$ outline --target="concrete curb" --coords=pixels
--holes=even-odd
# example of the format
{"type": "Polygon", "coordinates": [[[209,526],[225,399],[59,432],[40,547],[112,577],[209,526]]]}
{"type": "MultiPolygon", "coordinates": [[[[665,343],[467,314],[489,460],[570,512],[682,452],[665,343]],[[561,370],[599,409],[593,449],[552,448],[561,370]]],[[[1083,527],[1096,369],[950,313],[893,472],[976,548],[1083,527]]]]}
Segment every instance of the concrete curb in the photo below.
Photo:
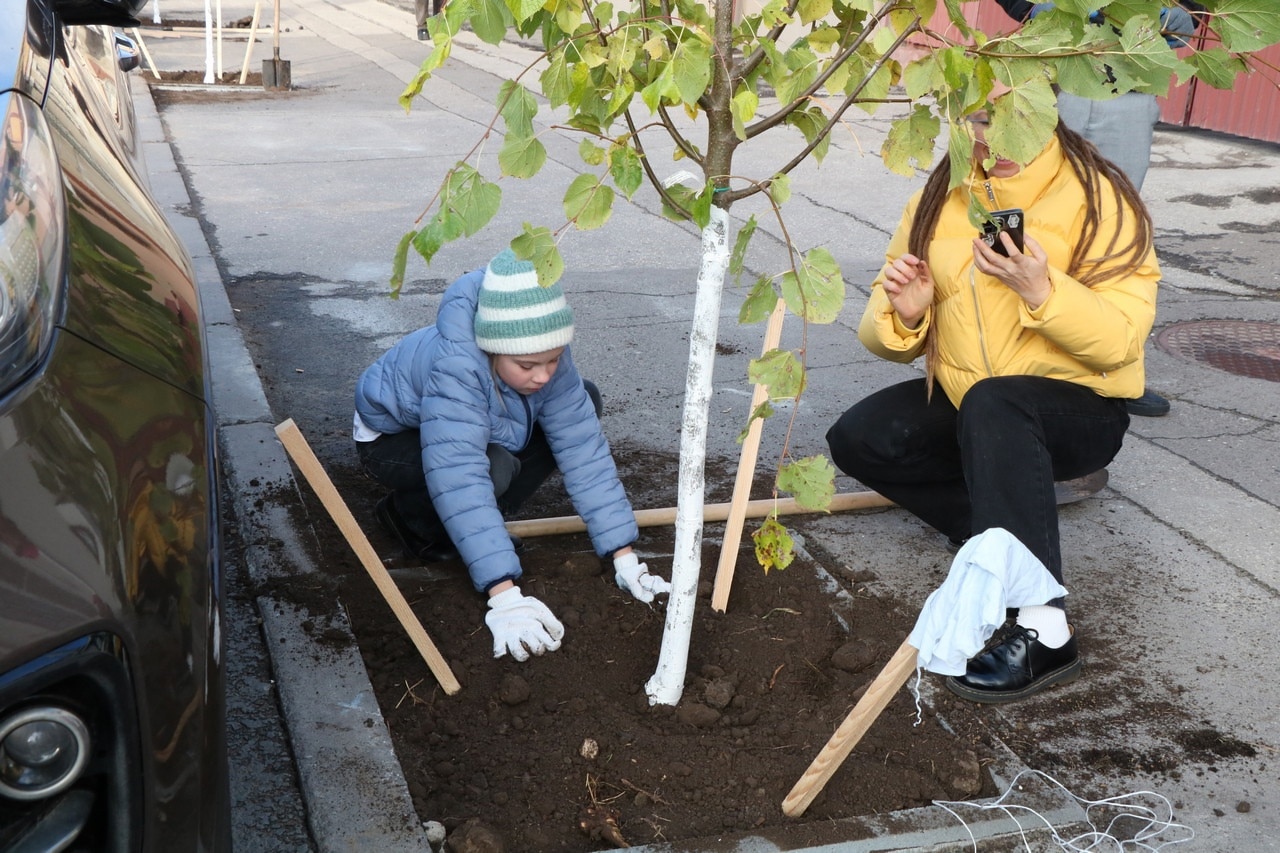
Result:
{"type": "MultiPolygon", "coordinates": [[[[341,610],[315,617],[294,604],[265,594],[256,599],[313,840],[319,851],[430,851],[355,640],[341,610]],[[320,645],[303,625],[321,621],[330,638],[336,630],[350,641],[320,645]]],[[[137,76],[132,78],[139,131],[156,198],[193,258],[205,320],[214,410],[224,482],[244,544],[248,573],[254,584],[270,589],[269,581],[313,573],[301,532],[271,496],[282,489],[298,491],[290,463],[274,432],[275,422],[252,360],[240,334],[212,250],[204,234],[147,85],[137,76]]]]}

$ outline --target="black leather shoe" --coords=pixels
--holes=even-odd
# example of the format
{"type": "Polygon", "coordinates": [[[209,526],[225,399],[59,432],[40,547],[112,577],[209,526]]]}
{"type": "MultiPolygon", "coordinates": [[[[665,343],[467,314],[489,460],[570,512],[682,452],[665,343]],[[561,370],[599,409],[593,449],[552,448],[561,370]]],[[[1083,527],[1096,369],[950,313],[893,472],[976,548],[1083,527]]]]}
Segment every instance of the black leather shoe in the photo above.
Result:
{"type": "Polygon", "coordinates": [[[442,530],[439,538],[429,540],[422,537],[410,529],[392,505],[392,495],[388,495],[378,501],[375,507],[375,516],[382,527],[400,540],[407,558],[430,562],[439,562],[456,558],[458,553],[448,535],[442,530]]]}
{"type": "Polygon", "coordinates": [[[430,40],[429,30],[425,27],[419,27],[417,30],[417,39],[420,41],[426,41],[430,40]]]}
{"type": "Polygon", "coordinates": [[[997,631],[984,650],[969,660],[965,676],[947,678],[946,685],[951,691],[968,700],[980,703],[1006,703],[1026,698],[1052,685],[1070,682],[1077,678],[1081,670],[1077,644],[1074,634],[1061,648],[1052,649],[1039,642],[1037,632],[1014,623],[997,631]]]}
{"type": "Polygon", "coordinates": [[[1168,400],[1152,391],[1146,389],[1140,398],[1126,400],[1126,407],[1129,415],[1148,417],[1158,417],[1166,415],[1170,411],[1171,406],[1168,400]]]}

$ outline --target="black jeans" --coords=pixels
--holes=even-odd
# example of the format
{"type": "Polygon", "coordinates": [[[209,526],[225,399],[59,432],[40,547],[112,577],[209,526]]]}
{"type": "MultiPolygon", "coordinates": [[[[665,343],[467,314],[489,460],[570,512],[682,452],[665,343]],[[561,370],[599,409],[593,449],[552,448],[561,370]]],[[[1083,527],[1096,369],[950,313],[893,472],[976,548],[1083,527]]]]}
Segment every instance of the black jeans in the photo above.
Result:
{"type": "Polygon", "coordinates": [[[826,434],[833,461],[842,471],[898,504],[952,539],[961,540],[994,527],[1005,528],[1038,557],[1061,584],[1063,580],[1054,482],[1084,476],[1108,465],[1119,451],[1130,420],[1123,400],[1103,397],[1086,387],[1060,380],[1025,375],[982,379],[967,392],[958,411],[939,388],[927,403],[924,379],[908,381],[876,392],[847,410],[826,434]]]}
{"type": "MultiPolygon", "coordinates": [[[[414,533],[429,542],[438,541],[445,533],[428,493],[423,465],[420,433],[412,430],[382,435],[372,442],[355,442],[364,472],[373,480],[390,489],[393,509],[414,533]]],[[[486,449],[498,507],[504,516],[515,512],[557,468],[554,457],[541,427],[535,424],[525,448],[515,454],[496,444],[489,444],[486,449]]],[[[584,387],[592,399],[598,418],[603,410],[601,394],[592,382],[584,380],[584,387]]]]}

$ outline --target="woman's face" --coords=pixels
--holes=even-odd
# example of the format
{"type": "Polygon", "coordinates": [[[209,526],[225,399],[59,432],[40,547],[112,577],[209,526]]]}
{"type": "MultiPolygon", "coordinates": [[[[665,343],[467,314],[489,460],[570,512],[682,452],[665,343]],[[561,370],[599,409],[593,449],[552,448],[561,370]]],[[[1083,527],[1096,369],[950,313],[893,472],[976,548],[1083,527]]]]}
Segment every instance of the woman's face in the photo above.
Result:
{"type": "MultiPolygon", "coordinates": [[[[985,109],[970,115],[967,119],[974,133],[975,139],[974,156],[981,162],[989,158],[991,153],[986,141],[986,131],[989,124],[989,114],[985,109]]],[[[1017,174],[1021,170],[1021,166],[1013,161],[1002,158],[997,158],[994,165],[986,170],[988,177],[1007,178],[1017,174]]]]}
{"type": "Polygon", "coordinates": [[[554,375],[565,348],[562,347],[545,352],[527,355],[493,355],[493,363],[495,372],[502,381],[518,393],[526,395],[532,394],[542,388],[554,375]]]}

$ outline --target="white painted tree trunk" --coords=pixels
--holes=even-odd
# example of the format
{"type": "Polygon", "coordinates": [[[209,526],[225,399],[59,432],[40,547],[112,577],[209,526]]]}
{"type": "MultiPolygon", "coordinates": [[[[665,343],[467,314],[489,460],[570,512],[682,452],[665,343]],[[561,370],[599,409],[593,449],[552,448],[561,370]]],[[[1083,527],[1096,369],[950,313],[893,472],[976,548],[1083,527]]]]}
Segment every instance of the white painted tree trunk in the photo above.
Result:
{"type": "Polygon", "coordinates": [[[699,577],[704,505],[706,444],[714,358],[722,291],[730,258],[727,212],[713,205],[710,222],[702,231],[702,262],[697,281],[681,435],[679,477],[672,582],[657,670],[645,686],[651,704],[676,705],[682,698],[699,577]]]}

